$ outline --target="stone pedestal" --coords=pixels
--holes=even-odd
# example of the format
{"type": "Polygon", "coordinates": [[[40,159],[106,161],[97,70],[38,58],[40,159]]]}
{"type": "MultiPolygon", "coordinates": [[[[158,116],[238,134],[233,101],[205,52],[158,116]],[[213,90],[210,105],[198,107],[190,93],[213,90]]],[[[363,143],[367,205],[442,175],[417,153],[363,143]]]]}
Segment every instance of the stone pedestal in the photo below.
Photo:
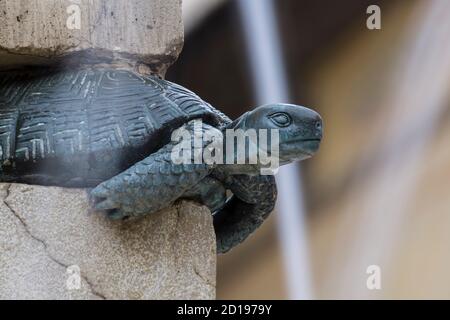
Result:
{"type": "MultiPolygon", "coordinates": [[[[216,246],[212,218],[208,209],[189,202],[181,202],[161,212],[137,220],[112,221],[90,210],[86,190],[0,183],[0,299],[211,299],[215,297],[216,246]]],[[[163,75],[168,66],[177,58],[183,44],[183,28],[181,20],[181,0],[71,0],[49,0],[43,1],[21,0],[2,0],[0,4],[0,69],[13,69],[28,65],[83,64],[111,64],[132,68],[139,72],[163,75]]]]}
{"type": "Polygon", "coordinates": [[[87,63],[98,62],[116,63],[120,62],[132,64],[141,63],[148,65],[153,73],[163,74],[168,66],[175,61],[183,46],[183,27],[181,17],[181,0],[47,0],[43,1],[27,0],[2,0],[0,4],[0,66],[14,66],[18,64],[53,64],[61,60],[87,63]]]}
{"type": "Polygon", "coordinates": [[[89,209],[86,190],[33,186],[18,184],[0,184],[0,299],[105,299],[210,299],[215,297],[215,239],[210,212],[205,208],[189,202],[181,202],[168,209],[143,218],[125,221],[112,221],[89,209]]]}

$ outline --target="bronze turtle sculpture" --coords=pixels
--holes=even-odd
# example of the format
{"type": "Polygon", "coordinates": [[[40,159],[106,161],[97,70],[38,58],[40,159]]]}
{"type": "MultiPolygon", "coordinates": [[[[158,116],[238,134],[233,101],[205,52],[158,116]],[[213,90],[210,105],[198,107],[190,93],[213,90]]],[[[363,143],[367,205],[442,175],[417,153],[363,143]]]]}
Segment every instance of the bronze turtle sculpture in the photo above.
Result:
{"type": "MultiPolygon", "coordinates": [[[[322,120],[317,113],[307,108],[286,104],[276,104],[261,106],[233,121],[184,87],[150,75],[142,75],[133,71],[105,67],[74,70],[52,70],[43,69],[0,72],[0,156],[1,162],[0,181],[68,187],[94,188],[90,191],[94,209],[105,211],[107,216],[114,219],[150,214],[170,205],[179,199],[191,199],[208,206],[213,214],[218,253],[223,253],[240,243],[260,225],[274,208],[277,195],[275,180],[272,175],[260,175],[259,164],[199,163],[175,163],[172,158],[172,151],[176,143],[172,138],[173,133],[181,127],[193,133],[193,121],[201,120],[201,131],[215,130],[222,134],[228,129],[277,129],[279,133],[279,153],[280,165],[307,158],[316,152],[322,137],[322,120]]],[[[207,141],[200,148],[206,148],[207,141]]]]}

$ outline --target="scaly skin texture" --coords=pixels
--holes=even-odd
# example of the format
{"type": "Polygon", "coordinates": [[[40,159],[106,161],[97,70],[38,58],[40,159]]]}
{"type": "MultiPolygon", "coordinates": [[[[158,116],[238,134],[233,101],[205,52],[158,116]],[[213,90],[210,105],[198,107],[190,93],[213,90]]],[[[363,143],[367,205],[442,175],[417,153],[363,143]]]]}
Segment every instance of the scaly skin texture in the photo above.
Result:
{"type": "MultiPolygon", "coordinates": [[[[190,164],[175,164],[170,157],[176,143],[172,142],[168,144],[155,153],[116,176],[102,183],[91,191],[95,209],[105,211],[108,216],[113,219],[120,219],[150,214],[168,206],[178,199],[190,199],[207,205],[214,214],[214,226],[216,233],[218,253],[224,253],[243,241],[261,225],[273,209],[276,201],[276,184],[273,176],[250,175],[232,175],[228,174],[226,165],[220,165],[194,164],[193,157],[190,164]],[[234,194],[227,202],[226,193],[227,188],[234,194]]],[[[182,128],[193,134],[193,122],[190,122],[182,128]]],[[[207,148],[212,140],[204,140],[201,149],[207,148]]],[[[203,124],[202,129],[203,133],[214,128],[203,124]]],[[[194,144],[190,154],[194,156],[194,144]]]]}
{"type": "MultiPolygon", "coordinates": [[[[178,199],[190,199],[207,205],[214,214],[214,225],[217,236],[218,252],[226,252],[249,236],[260,225],[273,209],[276,199],[276,186],[273,176],[259,176],[260,164],[244,164],[234,165],[201,163],[175,164],[171,158],[171,151],[175,144],[171,139],[171,133],[183,126],[192,133],[192,120],[202,120],[201,130],[218,130],[223,133],[227,129],[278,129],[280,139],[280,165],[308,158],[317,151],[322,134],[320,116],[312,110],[294,105],[280,104],[261,106],[233,121],[188,90],[176,84],[150,76],[144,76],[127,70],[86,67],[78,70],[51,69],[29,69],[25,71],[0,72],[0,181],[56,186],[92,188],[91,196],[94,208],[105,211],[110,218],[117,219],[140,216],[151,213],[170,205],[178,199]],[[226,190],[230,190],[234,195],[227,200],[226,190]]],[[[206,139],[200,148],[204,149],[211,142],[206,139]]]]}
{"type": "MultiPolygon", "coordinates": [[[[105,210],[110,218],[117,219],[134,216],[141,216],[145,214],[150,214],[168,206],[178,199],[185,198],[184,194],[189,193],[194,197],[198,196],[190,190],[208,175],[215,166],[203,163],[199,164],[194,163],[194,148],[192,144],[191,163],[185,164],[176,164],[172,159],[172,151],[177,142],[170,142],[162,148],[123,172],[102,183],[91,191],[95,210],[105,210]]],[[[184,128],[188,132],[193,133],[193,122],[189,122],[184,128]]],[[[215,129],[213,127],[203,124],[203,131],[215,129]]],[[[211,141],[204,140],[202,149],[206,147],[211,141]]]]}
{"type": "Polygon", "coordinates": [[[110,218],[117,219],[133,216],[141,216],[145,214],[150,214],[168,206],[181,197],[190,188],[194,186],[208,175],[211,169],[207,164],[192,164],[186,165],[173,163],[170,158],[172,146],[168,144],[159,151],[153,154],[116,176],[102,183],[91,191],[91,196],[96,199],[94,205],[95,209],[101,210],[105,210],[110,218]]]}
{"type": "Polygon", "coordinates": [[[225,253],[242,242],[262,224],[272,211],[275,205],[277,196],[277,191],[274,176],[256,176],[240,175],[232,176],[228,178],[222,173],[218,173],[225,181],[225,185],[233,192],[233,196],[220,211],[214,215],[214,225],[217,241],[217,249],[218,253],[225,253]]]}

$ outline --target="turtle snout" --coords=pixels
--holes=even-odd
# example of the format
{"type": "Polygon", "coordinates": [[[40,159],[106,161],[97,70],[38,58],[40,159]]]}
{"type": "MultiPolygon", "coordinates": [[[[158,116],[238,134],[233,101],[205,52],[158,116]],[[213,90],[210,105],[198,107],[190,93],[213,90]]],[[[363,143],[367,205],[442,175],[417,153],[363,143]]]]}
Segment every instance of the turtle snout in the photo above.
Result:
{"type": "Polygon", "coordinates": [[[312,117],[308,119],[304,119],[298,127],[297,129],[297,133],[302,139],[309,140],[321,140],[323,135],[323,123],[321,118],[317,113],[312,117]]]}
{"type": "Polygon", "coordinates": [[[309,139],[313,140],[314,139],[321,140],[323,133],[323,122],[321,116],[316,111],[307,108],[303,108],[297,115],[297,119],[299,119],[298,126],[299,133],[303,136],[304,139],[309,139]]]}
{"type": "Polygon", "coordinates": [[[305,153],[311,156],[317,152],[319,148],[322,139],[323,133],[323,123],[321,117],[316,113],[304,122],[299,131],[300,141],[298,147],[301,152],[305,153]]]}
{"type": "Polygon", "coordinates": [[[314,134],[318,139],[322,139],[323,133],[323,124],[322,120],[319,115],[319,117],[315,120],[314,125],[314,134]]]}

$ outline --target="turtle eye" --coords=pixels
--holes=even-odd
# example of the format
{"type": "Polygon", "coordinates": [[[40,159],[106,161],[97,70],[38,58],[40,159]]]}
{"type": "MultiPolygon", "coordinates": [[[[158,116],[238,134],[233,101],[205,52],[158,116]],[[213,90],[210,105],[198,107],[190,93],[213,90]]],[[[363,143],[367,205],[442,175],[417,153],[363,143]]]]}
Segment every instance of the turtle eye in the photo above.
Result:
{"type": "Polygon", "coordinates": [[[285,127],[290,125],[292,121],[290,116],[286,113],[282,112],[279,112],[269,115],[269,118],[277,125],[281,127],[285,127]]]}

